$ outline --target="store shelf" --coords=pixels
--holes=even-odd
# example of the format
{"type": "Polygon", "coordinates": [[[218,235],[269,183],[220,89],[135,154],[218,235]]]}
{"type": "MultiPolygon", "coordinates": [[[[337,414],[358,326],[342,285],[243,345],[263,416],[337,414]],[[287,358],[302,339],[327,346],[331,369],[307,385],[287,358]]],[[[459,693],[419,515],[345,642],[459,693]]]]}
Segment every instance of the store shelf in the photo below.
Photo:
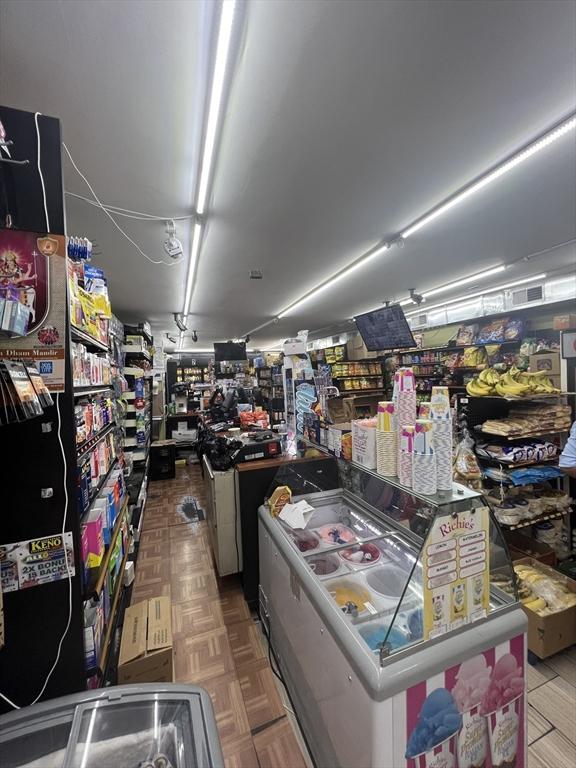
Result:
{"type": "Polygon", "coordinates": [[[562,517],[570,512],[568,511],[564,511],[562,512],[557,512],[545,514],[529,520],[525,520],[513,525],[508,525],[501,523],[497,523],[503,528],[507,530],[514,530],[532,526],[541,522],[562,517]]]}
{"type": "Polygon", "coordinates": [[[348,394],[366,394],[383,393],[384,389],[384,386],[378,388],[364,389],[340,389],[340,396],[348,394]]]}
{"type": "Polygon", "coordinates": [[[146,350],[142,350],[131,348],[131,345],[123,345],[123,350],[126,356],[129,356],[137,358],[143,358],[149,361],[152,359],[150,353],[146,350]]]}
{"type": "Polygon", "coordinates": [[[518,403],[525,402],[538,401],[550,399],[556,399],[574,394],[575,393],[565,393],[562,392],[558,393],[536,393],[525,396],[512,396],[506,397],[498,395],[488,395],[478,396],[468,395],[469,399],[480,400],[495,400],[518,403]]]}
{"type": "Polygon", "coordinates": [[[492,439],[499,438],[509,442],[521,440],[529,440],[538,437],[543,437],[557,435],[568,434],[570,429],[556,430],[547,430],[529,433],[529,434],[509,436],[502,435],[485,432],[477,427],[475,431],[492,439]]]}
{"type": "Polygon", "coordinates": [[[110,476],[112,472],[116,467],[118,462],[118,458],[114,458],[109,469],[105,475],[101,478],[97,485],[90,494],[89,499],[89,505],[86,511],[82,516],[83,517],[89,512],[92,505],[92,503],[106,483],[110,476]]]}
{"type": "Polygon", "coordinates": [[[108,345],[96,339],[74,325],[71,325],[71,335],[74,340],[81,342],[86,345],[93,347],[101,351],[109,351],[108,345]]]}
{"type": "Polygon", "coordinates": [[[502,468],[511,470],[528,467],[534,467],[542,465],[548,466],[552,464],[558,465],[558,461],[559,457],[557,456],[546,459],[514,463],[504,462],[496,458],[492,458],[476,455],[476,457],[480,462],[488,463],[493,466],[497,466],[502,468]]]}
{"type": "Polygon", "coordinates": [[[116,623],[117,613],[119,604],[119,600],[123,585],[123,578],[126,562],[128,558],[129,547],[127,545],[117,577],[117,582],[115,586],[111,606],[109,620],[101,649],[98,664],[98,670],[103,672],[106,666],[108,657],[110,650],[110,645],[116,623]]]}
{"type": "Polygon", "coordinates": [[[88,386],[78,386],[74,387],[74,398],[99,394],[106,392],[113,391],[113,385],[90,385],[88,386]]]}
{"type": "Polygon", "coordinates": [[[521,343],[523,339],[518,339],[513,341],[493,341],[482,343],[477,343],[473,342],[466,344],[423,348],[414,348],[410,350],[387,350],[383,351],[383,354],[390,355],[410,355],[419,354],[425,352],[450,352],[472,347],[484,347],[496,345],[517,345],[521,343]]]}
{"type": "Polygon", "coordinates": [[[94,572],[90,574],[89,583],[84,592],[84,599],[99,598],[105,582],[111,555],[114,550],[128,507],[129,497],[127,493],[122,507],[117,517],[111,537],[110,543],[106,549],[101,563],[98,567],[89,570],[94,572]]]}
{"type": "Polygon", "coordinates": [[[80,459],[110,433],[115,429],[116,425],[114,420],[107,425],[97,434],[78,446],[77,447],[77,458],[80,459]]]}

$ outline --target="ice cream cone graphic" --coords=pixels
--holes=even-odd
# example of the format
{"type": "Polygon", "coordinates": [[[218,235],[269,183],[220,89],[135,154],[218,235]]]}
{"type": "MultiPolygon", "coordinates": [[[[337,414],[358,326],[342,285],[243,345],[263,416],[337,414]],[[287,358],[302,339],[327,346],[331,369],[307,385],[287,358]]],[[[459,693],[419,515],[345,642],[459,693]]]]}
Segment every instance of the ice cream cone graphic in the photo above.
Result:
{"type": "Polygon", "coordinates": [[[452,694],[462,715],[462,727],[458,734],[457,748],[458,760],[458,768],[484,768],[488,749],[487,726],[486,719],[480,712],[480,705],[490,685],[491,675],[491,667],[487,665],[484,655],[481,654],[462,663],[457,674],[456,683],[452,690],[452,694]]]}
{"type": "Polygon", "coordinates": [[[452,735],[443,742],[424,753],[413,757],[417,768],[455,768],[456,764],[456,735],[452,735]]]}
{"type": "Polygon", "coordinates": [[[475,706],[462,714],[463,725],[458,734],[457,744],[458,764],[458,768],[484,768],[486,764],[487,745],[487,729],[486,718],[479,715],[479,706],[475,706]]]}
{"type": "Polygon", "coordinates": [[[520,694],[516,699],[486,716],[487,721],[490,747],[493,768],[516,768],[517,764],[516,759],[517,755],[519,728],[519,713],[523,694],[520,694]]]}
{"type": "Polygon", "coordinates": [[[422,706],[416,723],[410,735],[407,745],[405,755],[407,759],[413,759],[416,768],[456,768],[457,735],[462,723],[462,718],[449,691],[444,688],[437,688],[428,695],[422,706]]]}

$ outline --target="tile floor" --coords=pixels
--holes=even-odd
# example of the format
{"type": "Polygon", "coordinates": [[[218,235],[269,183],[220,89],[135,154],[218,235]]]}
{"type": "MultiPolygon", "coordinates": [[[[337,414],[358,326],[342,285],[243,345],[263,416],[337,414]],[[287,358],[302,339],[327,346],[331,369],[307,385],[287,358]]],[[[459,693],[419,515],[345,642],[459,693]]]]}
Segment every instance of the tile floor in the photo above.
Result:
{"type": "Polygon", "coordinates": [[[210,548],[206,523],[191,525],[178,514],[176,508],[183,495],[195,495],[201,508],[204,504],[203,483],[198,465],[177,468],[177,479],[150,483],[131,603],[158,595],[169,595],[172,601],[175,681],[200,685],[209,692],[213,702],[226,768],[309,768],[310,760],[269,664],[265,641],[244,600],[239,580],[235,577],[219,578],[215,570],[210,548]]]}
{"type": "MultiPolygon", "coordinates": [[[[178,514],[176,508],[183,495],[196,495],[201,509],[204,503],[203,484],[198,465],[177,468],[177,479],[151,483],[144,519],[132,602],[159,595],[170,595],[173,606],[175,681],[199,684],[210,693],[214,706],[226,768],[310,768],[311,763],[284,693],[270,670],[265,641],[244,600],[238,578],[219,579],[215,571],[205,522],[192,526],[178,514]]],[[[528,699],[528,765],[517,768],[576,768],[576,646],[527,669],[528,699]]]]}

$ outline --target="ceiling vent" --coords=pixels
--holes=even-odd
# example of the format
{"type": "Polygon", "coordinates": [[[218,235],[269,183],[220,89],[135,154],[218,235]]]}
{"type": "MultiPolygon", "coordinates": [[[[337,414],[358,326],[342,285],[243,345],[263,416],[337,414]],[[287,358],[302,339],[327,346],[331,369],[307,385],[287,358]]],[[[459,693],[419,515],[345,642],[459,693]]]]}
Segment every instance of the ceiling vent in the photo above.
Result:
{"type": "Polygon", "coordinates": [[[258,269],[254,269],[249,271],[249,278],[252,280],[262,280],[263,278],[263,274],[262,270],[258,269]]]}
{"type": "Polygon", "coordinates": [[[526,289],[521,289],[512,292],[512,306],[517,306],[537,301],[542,301],[543,297],[543,288],[542,284],[537,286],[533,286],[526,289]]]}

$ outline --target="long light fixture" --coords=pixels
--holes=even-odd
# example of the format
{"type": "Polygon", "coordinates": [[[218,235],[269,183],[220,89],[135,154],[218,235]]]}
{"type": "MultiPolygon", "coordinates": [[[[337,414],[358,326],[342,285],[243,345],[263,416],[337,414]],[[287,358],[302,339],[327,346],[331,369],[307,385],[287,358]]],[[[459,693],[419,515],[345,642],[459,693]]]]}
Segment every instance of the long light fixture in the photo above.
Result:
{"type": "Polygon", "coordinates": [[[417,310],[411,312],[405,313],[406,317],[422,314],[437,309],[462,302],[471,299],[490,294],[527,283],[545,279],[547,275],[546,273],[540,273],[535,275],[513,281],[493,287],[471,294],[466,294],[454,299],[450,299],[440,303],[429,306],[424,306],[417,310]]]}
{"type": "Polygon", "coordinates": [[[193,230],[192,242],[190,254],[186,284],[184,305],[183,312],[185,318],[189,312],[192,294],[192,290],[194,282],[194,277],[199,254],[202,230],[202,224],[199,222],[195,222],[193,230]]]}
{"type": "MultiPolygon", "coordinates": [[[[204,137],[200,167],[200,176],[196,192],[195,209],[197,214],[201,216],[205,215],[210,183],[212,176],[218,130],[221,118],[223,98],[225,89],[226,74],[230,51],[235,11],[238,0],[222,0],[217,39],[215,59],[204,137]]],[[[183,312],[184,318],[189,312],[194,282],[194,278],[199,255],[202,223],[197,221],[194,225],[190,255],[188,266],[183,312]]]]}
{"type": "MultiPolygon", "coordinates": [[[[442,293],[448,292],[462,286],[485,279],[502,272],[506,270],[506,265],[501,265],[485,271],[471,275],[461,279],[430,290],[422,293],[422,297],[426,299],[442,293]]],[[[401,307],[413,303],[412,298],[402,299],[399,303],[401,307]]]]}
{"type": "Polygon", "coordinates": [[[512,170],[535,154],[551,144],[576,127],[576,117],[574,115],[538,140],[530,144],[524,149],[455,195],[437,207],[428,214],[422,217],[401,233],[401,237],[406,239],[474,194],[512,170]]]}
{"type": "Polygon", "coordinates": [[[222,0],[214,69],[210,97],[201,165],[200,179],[198,187],[196,203],[196,212],[201,216],[205,212],[211,176],[223,98],[226,72],[232,35],[234,16],[236,8],[236,0],[222,0]]]}
{"type": "Polygon", "coordinates": [[[311,299],[316,297],[323,292],[368,263],[388,250],[390,246],[387,243],[378,247],[370,253],[359,259],[354,263],[306,294],[300,299],[287,307],[276,316],[281,318],[299,308],[311,299]]]}

